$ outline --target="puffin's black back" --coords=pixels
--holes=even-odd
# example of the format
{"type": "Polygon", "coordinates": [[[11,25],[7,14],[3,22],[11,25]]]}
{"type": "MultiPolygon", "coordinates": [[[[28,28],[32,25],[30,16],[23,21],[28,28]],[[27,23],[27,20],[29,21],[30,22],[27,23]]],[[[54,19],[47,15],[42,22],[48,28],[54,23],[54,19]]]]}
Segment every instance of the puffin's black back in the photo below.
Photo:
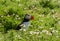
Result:
{"type": "Polygon", "coordinates": [[[21,26],[19,26],[20,24],[16,27],[16,31],[17,30],[21,29],[21,26]]]}

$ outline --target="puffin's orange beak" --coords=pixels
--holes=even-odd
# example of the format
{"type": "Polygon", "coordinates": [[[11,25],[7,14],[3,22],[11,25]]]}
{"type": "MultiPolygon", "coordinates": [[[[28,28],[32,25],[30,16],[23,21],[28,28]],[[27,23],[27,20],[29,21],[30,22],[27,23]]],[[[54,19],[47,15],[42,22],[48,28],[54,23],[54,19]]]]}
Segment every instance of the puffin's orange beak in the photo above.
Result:
{"type": "Polygon", "coordinates": [[[34,20],[34,16],[31,16],[31,20],[34,20]]]}

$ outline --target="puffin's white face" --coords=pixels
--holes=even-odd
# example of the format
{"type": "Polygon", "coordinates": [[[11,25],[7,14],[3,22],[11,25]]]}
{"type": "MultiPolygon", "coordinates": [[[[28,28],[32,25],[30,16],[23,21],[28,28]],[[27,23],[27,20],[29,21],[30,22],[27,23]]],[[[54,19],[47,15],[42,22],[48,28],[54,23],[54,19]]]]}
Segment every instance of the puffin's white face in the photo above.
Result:
{"type": "Polygon", "coordinates": [[[25,16],[25,20],[26,19],[30,20],[31,19],[31,15],[30,14],[26,14],[25,16]]]}

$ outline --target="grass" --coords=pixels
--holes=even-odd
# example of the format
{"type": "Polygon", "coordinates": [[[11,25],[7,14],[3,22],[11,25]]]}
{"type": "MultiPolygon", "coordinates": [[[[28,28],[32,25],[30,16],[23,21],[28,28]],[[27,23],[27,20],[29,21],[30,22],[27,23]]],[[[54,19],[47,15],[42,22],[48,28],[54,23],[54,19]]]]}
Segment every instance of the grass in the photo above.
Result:
{"type": "Polygon", "coordinates": [[[60,7],[59,4],[60,6],[59,0],[58,1],[56,0],[0,0],[0,41],[60,41],[60,13],[59,15],[60,11],[60,7]],[[29,26],[28,30],[22,29],[18,31],[14,30],[18,24],[22,21],[24,16],[27,12],[28,13],[35,16],[33,17],[36,18],[32,21],[30,21],[31,23],[30,28],[29,26]],[[7,33],[3,33],[6,31],[7,31],[7,33]]]}

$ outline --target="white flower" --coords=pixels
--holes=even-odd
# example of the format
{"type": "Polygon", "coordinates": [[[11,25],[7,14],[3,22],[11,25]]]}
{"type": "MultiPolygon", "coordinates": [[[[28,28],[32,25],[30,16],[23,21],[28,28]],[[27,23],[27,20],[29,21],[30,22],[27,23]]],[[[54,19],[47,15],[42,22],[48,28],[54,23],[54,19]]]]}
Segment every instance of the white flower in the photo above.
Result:
{"type": "Polygon", "coordinates": [[[58,21],[60,19],[58,16],[58,21]]]}
{"type": "Polygon", "coordinates": [[[44,17],[45,15],[44,14],[40,14],[39,17],[44,17]]]}
{"type": "Polygon", "coordinates": [[[0,16],[3,18],[5,16],[0,16]]]}
{"type": "Polygon", "coordinates": [[[36,0],[32,0],[32,2],[38,2],[36,0]]]}
{"type": "Polygon", "coordinates": [[[35,5],[33,5],[32,8],[35,8],[35,5]]]}
{"type": "Polygon", "coordinates": [[[15,37],[20,37],[20,35],[16,35],[15,37]]]}
{"type": "Polygon", "coordinates": [[[0,38],[1,41],[3,39],[1,38],[0,38]]]}
{"type": "Polygon", "coordinates": [[[24,28],[25,27],[27,27],[23,24],[19,25],[24,28]]]}
{"type": "Polygon", "coordinates": [[[46,34],[49,34],[48,30],[47,32],[46,30],[46,34]]]}
{"type": "Polygon", "coordinates": [[[60,1],[57,2],[60,3],[60,1]]]}
{"type": "Polygon", "coordinates": [[[52,30],[53,33],[58,33],[58,31],[56,30],[52,30]]]}
{"type": "Polygon", "coordinates": [[[19,17],[19,15],[16,15],[16,17],[19,17]]]}
{"type": "Polygon", "coordinates": [[[33,31],[30,31],[31,36],[33,33],[33,31]]]}
{"type": "Polygon", "coordinates": [[[56,38],[59,38],[60,36],[56,36],[56,38]]]}
{"type": "Polygon", "coordinates": [[[39,28],[43,28],[45,27],[39,26],[39,28]]]}
{"type": "Polygon", "coordinates": [[[51,16],[55,19],[56,18],[55,15],[51,16]]]}
{"type": "Polygon", "coordinates": [[[17,37],[17,36],[18,35],[14,36],[17,37]]]}
{"type": "Polygon", "coordinates": [[[24,24],[19,25],[23,28],[27,27],[24,25],[26,24],[24,24]]]}
{"type": "Polygon", "coordinates": [[[52,30],[54,28],[48,28],[52,30]]]}
{"type": "Polygon", "coordinates": [[[42,34],[42,32],[39,33],[42,34]]]}
{"type": "Polygon", "coordinates": [[[21,0],[15,0],[19,2],[21,0]]]}
{"type": "Polygon", "coordinates": [[[13,16],[15,15],[14,13],[13,16]]]}
{"type": "Polygon", "coordinates": [[[56,33],[59,33],[57,32],[59,31],[55,30],[56,33]]]}
{"type": "Polygon", "coordinates": [[[40,17],[41,17],[41,15],[37,15],[40,17]]]}
{"type": "Polygon", "coordinates": [[[58,21],[59,26],[60,25],[60,21],[58,21]]]}
{"type": "Polygon", "coordinates": [[[42,36],[37,36],[40,38],[42,38],[42,36]]]}
{"type": "Polygon", "coordinates": [[[40,32],[36,32],[37,36],[40,32]]]}
{"type": "Polygon", "coordinates": [[[6,31],[9,32],[11,31],[6,31]]]}
{"type": "Polygon", "coordinates": [[[9,13],[7,16],[10,17],[9,13]]]}
{"type": "Polygon", "coordinates": [[[52,35],[52,33],[48,32],[50,31],[44,30],[42,31],[48,35],[52,35]]]}
{"type": "Polygon", "coordinates": [[[34,9],[37,10],[36,6],[34,9]]]}
{"type": "Polygon", "coordinates": [[[20,6],[22,6],[22,4],[17,5],[20,6]]]}
{"type": "Polygon", "coordinates": [[[0,34],[2,33],[1,31],[0,34]]]}
{"type": "Polygon", "coordinates": [[[40,33],[35,31],[31,33],[36,34],[38,35],[40,33]]]}
{"type": "Polygon", "coordinates": [[[19,29],[21,31],[24,29],[19,29]]]}
{"type": "Polygon", "coordinates": [[[18,17],[18,20],[20,20],[20,17],[18,17]]]}
{"type": "Polygon", "coordinates": [[[32,31],[30,31],[31,36],[33,34],[37,35],[41,33],[40,32],[32,31]]]}
{"type": "Polygon", "coordinates": [[[14,36],[17,37],[19,39],[21,39],[21,36],[19,35],[14,36]]]}
{"type": "Polygon", "coordinates": [[[36,34],[36,32],[33,32],[33,34],[36,34]]]}
{"type": "Polygon", "coordinates": [[[47,34],[52,36],[52,33],[49,33],[47,34]]]}
{"type": "Polygon", "coordinates": [[[19,20],[20,20],[20,17],[14,19],[19,20]]]}
{"type": "Polygon", "coordinates": [[[55,29],[54,28],[53,26],[52,28],[48,28],[51,30],[55,29]]]}
{"type": "Polygon", "coordinates": [[[52,35],[53,34],[46,30],[41,31],[45,33],[48,35],[52,35]]]}
{"type": "Polygon", "coordinates": [[[39,22],[43,22],[43,20],[39,20],[39,22]]]}
{"type": "Polygon", "coordinates": [[[27,8],[24,8],[25,11],[27,8]]]}
{"type": "Polygon", "coordinates": [[[46,30],[42,30],[42,32],[47,33],[45,32],[49,32],[46,30]]]}
{"type": "Polygon", "coordinates": [[[47,0],[49,1],[51,0],[47,0]]]}
{"type": "Polygon", "coordinates": [[[22,26],[23,28],[26,27],[23,23],[22,25],[24,26],[22,26]]]}
{"type": "Polygon", "coordinates": [[[26,29],[23,29],[23,31],[26,31],[26,29]]]}
{"type": "Polygon", "coordinates": [[[38,16],[43,17],[44,17],[44,14],[42,14],[38,16]]]}
{"type": "Polygon", "coordinates": [[[55,33],[55,30],[52,30],[53,33],[55,33]]]}
{"type": "Polygon", "coordinates": [[[20,29],[20,31],[24,31],[25,33],[26,29],[20,29]]]}
{"type": "Polygon", "coordinates": [[[55,10],[51,10],[52,13],[55,13],[55,10]]]}

